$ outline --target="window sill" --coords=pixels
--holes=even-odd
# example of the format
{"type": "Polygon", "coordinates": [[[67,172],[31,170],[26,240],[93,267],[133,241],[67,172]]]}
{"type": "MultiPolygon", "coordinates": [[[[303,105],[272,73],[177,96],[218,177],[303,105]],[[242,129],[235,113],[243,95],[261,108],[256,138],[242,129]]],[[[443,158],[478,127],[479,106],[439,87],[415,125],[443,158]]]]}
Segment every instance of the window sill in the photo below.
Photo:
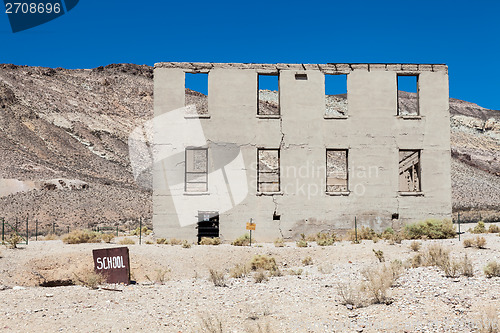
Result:
{"type": "Polygon", "coordinates": [[[328,115],[324,115],[323,118],[326,119],[348,119],[348,116],[340,116],[328,115]]]}
{"type": "Polygon", "coordinates": [[[184,192],[183,195],[190,196],[197,196],[210,195],[210,192],[184,192]]]}
{"type": "Polygon", "coordinates": [[[280,119],[281,117],[281,115],[257,115],[257,118],[260,119],[280,119]]]}
{"type": "Polygon", "coordinates": [[[420,115],[398,115],[397,117],[404,120],[418,120],[422,119],[422,116],[420,115]]]}
{"type": "Polygon", "coordinates": [[[281,195],[282,197],[283,193],[282,191],[278,192],[257,192],[256,195],[259,196],[266,196],[281,195]]]}
{"type": "Polygon", "coordinates": [[[339,191],[337,192],[325,192],[326,195],[333,196],[348,196],[350,193],[350,191],[339,191]]]}
{"type": "Polygon", "coordinates": [[[400,191],[398,192],[399,196],[424,196],[424,193],[422,192],[410,192],[400,191]]]}
{"type": "Polygon", "coordinates": [[[198,114],[200,115],[196,114],[192,114],[194,115],[184,115],[184,118],[187,119],[210,119],[211,117],[210,115],[206,114],[198,114]]]}

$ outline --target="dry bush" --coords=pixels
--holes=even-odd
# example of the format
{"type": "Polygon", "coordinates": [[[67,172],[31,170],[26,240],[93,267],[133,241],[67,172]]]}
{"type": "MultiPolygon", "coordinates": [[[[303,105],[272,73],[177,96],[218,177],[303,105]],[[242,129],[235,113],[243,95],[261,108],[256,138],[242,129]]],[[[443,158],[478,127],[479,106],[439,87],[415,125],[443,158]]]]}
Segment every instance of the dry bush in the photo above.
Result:
{"type": "Polygon", "coordinates": [[[405,238],[410,239],[421,239],[425,238],[430,239],[441,239],[454,238],[456,235],[456,231],[451,220],[447,219],[443,220],[431,219],[430,219],[416,223],[406,225],[404,229],[405,238]]]}
{"type": "Polygon", "coordinates": [[[106,243],[111,243],[111,242],[114,238],[115,236],[112,234],[102,234],[101,237],[102,241],[106,243]]]}
{"type": "Polygon", "coordinates": [[[450,260],[449,254],[450,250],[446,248],[439,244],[432,244],[428,246],[426,251],[424,255],[425,259],[425,266],[435,266],[442,267],[447,264],[450,260]]]}
{"type": "Polygon", "coordinates": [[[304,270],[300,268],[296,270],[292,269],[291,268],[288,272],[289,275],[302,275],[303,271],[304,270]]]}
{"type": "Polygon", "coordinates": [[[488,229],[488,233],[500,233],[500,227],[496,226],[498,225],[490,224],[488,229]]]}
{"type": "Polygon", "coordinates": [[[258,270],[254,275],[254,282],[257,283],[261,283],[268,280],[268,278],[266,272],[263,270],[258,270]]]}
{"type": "Polygon", "coordinates": [[[249,234],[245,234],[235,239],[231,244],[231,245],[236,246],[248,246],[250,243],[250,238],[249,234]]]}
{"type": "Polygon", "coordinates": [[[166,275],[168,274],[172,271],[171,270],[170,268],[158,268],[155,270],[155,274],[154,279],[152,279],[147,275],[145,275],[146,279],[157,284],[164,284],[165,281],[169,280],[169,277],[166,275]]]}
{"type": "Polygon", "coordinates": [[[479,249],[484,249],[486,245],[486,239],[484,237],[478,236],[477,236],[474,241],[474,245],[479,249]]]}
{"type": "Polygon", "coordinates": [[[309,265],[313,265],[313,261],[312,257],[308,256],[306,257],[302,260],[302,264],[305,266],[309,265]]]}
{"type": "Polygon", "coordinates": [[[471,261],[466,254],[462,260],[452,260],[450,257],[450,250],[443,247],[439,244],[433,244],[429,246],[423,254],[419,253],[410,259],[410,267],[431,266],[436,266],[443,270],[445,276],[455,278],[461,275],[469,277],[473,276],[473,267],[471,261]]]}
{"type": "Polygon", "coordinates": [[[87,230],[78,229],[72,231],[68,234],[63,237],[63,242],[67,244],[93,243],[97,243],[101,242],[101,235],[95,232],[87,230]]]}
{"type": "Polygon", "coordinates": [[[389,244],[392,245],[397,244],[401,244],[403,239],[405,238],[404,234],[401,232],[394,232],[396,233],[392,234],[389,240],[389,244]]]}
{"type": "Polygon", "coordinates": [[[150,240],[146,240],[145,243],[147,245],[151,245],[154,243],[150,240]]]}
{"type": "Polygon", "coordinates": [[[77,283],[81,285],[85,286],[91,289],[97,289],[99,285],[101,285],[106,281],[106,277],[102,274],[96,272],[92,269],[85,269],[78,274],[74,273],[75,278],[77,283]]]}
{"type": "Polygon", "coordinates": [[[354,307],[363,307],[363,297],[360,289],[358,286],[354,286],[350,283],[338,283],[337,290],[341,298],[341,304],[346,305],[350,305],[354,307]]]}
{"type": "Polygon", "coordinates": [[[387,240],[390,240],[394,234],[395,233],[393,229],[390,227],[389,227],[385,229],[380,236],[380,238],[387,240]]]}
{"type": "Polygon", "coordinates": [[[250,268],[255,271],[260,269],[272,271],[273,270],[277,270],[278,268],[274,257],[272,257],[265,255],[255,255],[250,262],[250,268]]]}
{"type": "Polygon", "coordinates": [[[275,240],[274,243],[275,247],[284,247],[285,245],[283,238],[279,238],[275,240]]]}
{"type": "Polygon", "coordinates": [[[377,251],[373,249],[371,250],[375,253],[374,254],[379,261],[380,262],[385,262],[384,254],[382,250],[377,250],[377,251]]]}
{"type": "Polygon", "coordinates": [[[248,265],[242,264],[236,264],[234,268],[230,270],[230,276],[233,278],[242,278],[246,277],[249,273],[250,269],[249,271],[248,265]]]}
{"type": "Polygon", "coordinates": [[[483,221],[479,221],[476,226],[472,229],[469,229],[468,231],[475,234],[486,233],[486,230],[485,225],[483,221]]]}
{"type": "Polygon", "coordinates": [[[221,319],[217,317],[213,317],[209,316],[211,317],[200,317],[201,321],[200,333],[224,333],[223,324],[221,319]]]}
{"type": "Polygon", "coordinates": [[[474,271],[472,263],[467,254],[465,254],[464,258],[461,263],[461,274],[467,277],[471,277],[474,275],[474,271]]]}
{"type": "Polygon", "coordinates": [[[136,242],[132,239],[127,237],[124,238],[119,241],[120,246],[121,245],[134,245],[135,243],[136,242]]]}
{"type": "Polygon", "coordinates": [[[51,233],[51,234],[46,235],[44,238],[44,240],[56,240],[60,238],[56,235],[51,233]]]}
{"type": "Polygon", "coordinates": [[[381,265],[377,267],[369,268],[362,271],[362,275],[365,280],[361,286],[361,290],[365,292],[371,299],[373,303],[379,304],[381,303],[390,304],[391,302],[388,292],[389,288],[395,284],[401,273],[400,272],[401,267],[399,263],[392,265],[381,265]]]}
{"type": "Polygon", "coordinates": [[[484,333],[496,333],[500,332],[500,327],[498,319],[497,309],[494,305],[490,305],[484,308],[484,310],[481,314],[479,322],[479,332],[484,333]]]}
{"type": "Polygon", "coordinates": [[[220,245],[221,243],[220,238],[216,237],[212,238],[206,237],[202,237],[200,243],[198,244],[203,245],[220,245]]]}
{"type": "Polygon", "coordinates": [[[226,286],[226,282],[225,273],[222,271],[218,271],[214,269],[210,269],[209,272],[210,273],[209,277],[209,281],[213,283],[215,287],[224,287],[226,286]]]}
{"type": "Polygon", "coordinates": [[[185,239],[182,243],[182,248],[191,248],[191,243],[190,243],[186,240],[185,239]]]}
{"type": "Polygon", "coordinates": [[[337,237],[335,233],[333,232],[317,232],[319,233],[308,236],[306,240],[309,241],[314,241],[316,242],[318,246],[329,246],[333,245],[336,240],[337,242],[337,237]]]}
{"type": "Polygon", "coordinates": [[[16,249],[17,248],[17,244],[21,242],[21,240],[22,240],[20,236],[16,234],[12,234],[7,240],[8,248],[12,249],[16,249]]]}
{"type": "MultiPolygon", "coordinates": [[[[373,229],[369,228],[370,227],[361,226],[361,227],[357,229],[357,236],[358,241],[363,240],[373,240],[374,236],[380,238],[378,236],[373,229]]],[[[356,230],[352,229],[347,232],[347,240],[354,241],[356,241],[356,230]]]]}
{"type": "MultiPolygon", "coordinates": [[[[149,235],[153,232],[145,226],[143,226],[142,229],[142,235],[149,235]]],[[[141,235],[141,231],[140,227],[137,227],[135,230],[131,231],[130,235],[134,235],[138,236],[141,235]]]]}
{"type": "Polygon", "coordinates": [[[468,248],[473,246],[474,244],[474,240],[472,239],[464,239],[463,244],[465,248],[468,248]]]}
{"type": "Polygon", "coordinates": [[[168,242],[169,244],[173,246],[174,245],[180,245],[182,244],[182,240],[174,238],[171,238],[168,242]]]}
{"type": "Polygon", "coordinates": [[[263,322],[262,327],[260,323],[257,323],[255,327],[247,327],[245,330],[246,333],[273,333],[274,331],[271,326],[269,322],[267,322],[264,324],[263,322]]]}
{"type": "Polygon", "coordinates": [[[487,278],[498,277],[500,277],[500,265],[495,261],[490,261],[484,268],[484,272],[487,278]]]}
{"type": "Polygon", "coordinates": [[[302,239],[297,241],[296,242],[296,246],[299,247],[308,247],[308,242],[306,240],[302,239]]]}
{"type": "Polygon", "coordinates": [[[156,240],[156,244],[161,244],[159,245],[164,244],[168,244],[168,241],[164,238],[159,238],[157,239],[156,240]]]}
{"type": "Polygon", "coordinates": [[[418,252],[420,250],[421,244],[420,242],[416,241],[412,241],[410,244],[410,249],[415,252],[418,252]]]}

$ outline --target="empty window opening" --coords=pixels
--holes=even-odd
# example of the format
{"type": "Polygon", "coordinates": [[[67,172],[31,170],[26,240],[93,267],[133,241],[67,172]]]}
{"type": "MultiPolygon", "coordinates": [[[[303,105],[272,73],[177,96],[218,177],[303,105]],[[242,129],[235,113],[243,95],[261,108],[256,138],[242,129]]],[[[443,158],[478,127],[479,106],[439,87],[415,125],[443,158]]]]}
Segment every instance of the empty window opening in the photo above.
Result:
{"type": "Polygon", "coordinates": [[[258,158],[257,191],[260,192],[280,192],[280,149],[258,149],[258,158]]]}
{"type": "Polygon", "coordinates": [[[325,115],[336,117],[334,116],[342,117],[347,116],[348,112],[347,95],[347,75],[333,75],[325,74],[325,115]]]}
{"type": "Polygon", "coordinates": [[[414,116],[419,115],[418,90],[418,75],[398,75],[397,78],[398,100],[398,115],[407,116],[414,116]]]}
{"type": "Polygon", "coordinates": [[[270,75],[258,74],[258,115],[280,115],[279,104],[279,75],[275,74],[274,75],[270,75]]]}
{"type": "Polygon", "coordinates": [[[198,244],[203,237],[212,238],[219,237],[219,211],[198,211],[198,217],[197,228],[198,232],[197,234],[198,240],[198,244]]]}
{"type": "Polygon", "coordinates": [[[404,192],[421,192],[420,169],[420,150],[399,150],[399,191],[404,192]]]}
{"type": "Polygon", "coordinates": [[[306,80],[308,79],[307,74],[303,73],[298,73],[296,74],[295,75],[295,80],[306,80]]]}
{"type": "Polygon", "coordinates": [[[275,211],[273,214],[273,220],[280,220],[280,218],[281,216],[277,214],[276,213],[275,211]]]}
{"type": "Polygon", "coordinates": [[[186,113],[189,115],[208,115],[208,73],[185,73],[185,105],[187,108],[186,113]]]}
{"type": "Polygon", "coordinates": [[[326,192],[344,192],[348,191],[348,150],[331,149],[327,149],[326,154],[326,192]]]}
{"type": "Polygon", "coordinates": [[[399,214],[397,213],[393,213],[392,215],[392,219],[399,219],[399,214]]]}
{"type": "Polygon", "coordinates": [[[208,192],[208,148],[188,148],[185,152],[185,192],[208,192]]]}

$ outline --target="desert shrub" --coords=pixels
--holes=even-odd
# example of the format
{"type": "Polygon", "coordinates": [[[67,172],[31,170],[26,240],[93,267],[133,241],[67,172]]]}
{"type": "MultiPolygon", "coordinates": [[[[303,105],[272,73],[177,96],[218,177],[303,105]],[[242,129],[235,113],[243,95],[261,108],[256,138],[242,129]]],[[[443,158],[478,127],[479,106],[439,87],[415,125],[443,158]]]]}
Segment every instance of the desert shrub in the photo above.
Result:
{"type": "Polygon", "coordinates": [[[464,258],[461,263],[461,274],[467,277],[471,277],[474,275],[474,271],[472,263],[467,254],[465,254],[464,258]]]}
{"type": "Polygon", "coordinates": [[[216,237],[212,238],[208,237],[202,237],[200,243],[198,244],[203,245],[220,245],[221,243],[220,238],[216,237]]]}
{"type": "Polygon", "coordinates": [[[185,239],[182,243],[182,248],[191,248],[191,243],[186,240],[185,239]]]}
{"type": "Polygon", "coordinates": [[[160,238],[156,239],[156,244],[168,244],[168,241],[164,238],[160,238]]]}
{"type": "Polygon", "coordinates": [[[60,238],[56,235],[51,233],[51,234],[46,235],[44,238],[44,240],[56,240],[60,238]]]}
{"type": "Polygon", "coordinates": [[[182,240],[174,238],[171,238],[168,242],[169,244],[173,246],[176,245],[180,245],[182,244],[182,240]]]}
{"type": "Polygon", "coordinates": [[[456,234],[456,230],[452,223],[452,221],[448,219],[443,220],[431,219],[420,222],[406,225],[404,231],[406,238],[411,239],[421,239],[425,238],[432,239],[441,239],[454,238],[456,234]]]}
{"type": "Polygon", "coordinates": [[[390,236],[389,240],[389,244],[392,245],[397,244],[401,244],[403,239],[405,238],[403,233],[401,232],[396,232],[390,236]]]}
{"type": "Polygon", "coordinates": [[[250,243],[250,238],[249,234],[245,234],[235,239],[231,244],[231,245],[236,246],[248,246],[250,243]]]}
{"type": "Polygon", "coordinates": [[[17,244],[21,242],[21,240],[22,240],[20,236],[16,234],[13,234],[8,238],[7,243],[9,248],[11,249],[15,249],[17,248],[17,244]]]}
{"type": "Polygon", "coordinates": [[[266,272],[263,270],[257,270],[259,271],[255,272],[254,277],[253,275],[255,283],[261,283],[268,280],[268,278],[266,272]]]}
{"type": "Polygon", "coordinates": [[[269,276],[274,277],[279,277],[283,275],[282,271],[277,267],[276,269],[268,271],[269,275],[269,276]]]}
{"type": "Polygon", "coordinates": [[[472,239],[464,239],[463,244],[465,248],[472,247],[474,244],[474,240],[472,239]]]}
{"type": "Polygon", "coordinates": [[[385,229],[380,236],[382,238],[387,240],[391,239],[395,232],[394,231],[391,227],[389,227],[385,229]]]}
{"type": "Polygon", "coordinates": [[[321,232],[316,235],[316,242],[318,246],[330,246],[332,245],[338,240],[336,235],[334,232],[328,233],[321,233],[321,232]]]}
{"type": "Polygon", "coordinates": [[[479,221],[476,226],[472,229],[469,229],[469,232],[476,234],[485,233],[486,231],[485,225],[483,221],[479,221]]]}
{"type": "Polygon", "coordinates": [[[415,252],[418,252],[420,250],[421,244],[420,242],[416,241],[412,241],[410,244],[410,249],[415,252]]]}
{"type": "Polygon", "coordinates": [[[306,257],[302,260],[302,264],[305,266],[314,264],[313,263],[313,261],[312,257],[308,256],[306,257]]]}
{"type": "Polygon", "coordinates": [[[250,262],[250,268],[255,271],[260,269],[267,270],[272,271],[270,270],[275,270],[278,268],[274,257],[272,257],[264,255],[255,255],[250,262]]]}
{"type": "Polygon", "coordinates": [[[367,293],[367,294],[372,300],[372,302],[378,304],[383,303],[390,304],[390,299],[387,293],[389,288],[394,285],[397,279],[395,276],[400,277],[396,274],[394,274],[392,266],[382,265],[378,267],[369,268],[362,271],[362,275],[365,280],[361,286],[361,290],[367,293]]]}
{"type": "Polygon", "coordinates": [[[373,251],[375,256],[379,261],[380,262],[384,262],[385,260],[384,255],[382,250],[377,250],[377,251],[373,249],[371,250],[373,251]]]}
{"type": "Polygon", "coordinates": [[[101,237],[102,241],[106,243],[112,243],[110,242],[114,239],[114,235],[112,234],[102,234],[101,237]]]}
{"type": "Polygon", "coordinates": [[[490,224],[488,229],[488,233],[500,233],[500,227],[496,226],[498,225],[490,224]]]}
{"type": "Polygon", "coordinates": [[[72,231],[68,234],[63,237],[63,242],[67,244],[93,243],[97,243],[101,242],[101,235],[95,232],[87,230],[78,229],[72,231]]]}
{"type": "Polygon", "coordinates": [[[223,271],[218,271],[214,269],[210,269],[209,272],[209,281],[213,283],[215,287],[225,287],[226,285],[226,280],[225,275],[223,271]]]}
{"type": "Polygon", "coordinates": [[[275,247],[284,247],[285,243],[284,245],[284,241],[283,238],[277,238],[274,242],[275,247]]]}
{"type": "Polygon", "coordinates": [[[79,284],[87,287],[91,289],[97,289],[99,285],[101,285],[106,281],[106,277],[102,274],[96,272],[92,269],[86,269],[79,273],[78,276],[75,272],[74,274],[76,281],[79,284]]]}
{"type": "Polygon", "coordinates": [[[486,245],[486,239],[483,237],[477,236],[474,240],[474,244],[477,248],[482,249],[484,249],[486,245]]]}
{"type": "Polygon", "coordinates": [[[361,307],[362,303],[363,297],[359,288],[350,283],[339,283],[337,286],[337,290],[341,298],[341,304],[346,305],[350,305],[356,307],[361,307]]]}
{"type": "Polygon", "coordinates": [[[495,261],[490,261],[484,268],[484,272],[487,278],[498,277],[500,277],[500,265],[495,261]]]}
{"type": "Polygon", "coordinates": [[[303,271],[304,270],[300,268],[296,270],[292,269],[291,269],[287,272],[291,275],[298,275],[296,276],[302,275],[303,271]]]}
{"type": "Polygon", "coordinates": [[[145,244],[150,245],[154,244],[153,243],[151,240],[147,240],[146,239],[145,244]]]}
{"type": "Polygon", "coordinates": [[[296,246],[299,247],[308,247],[308,243],[305,239],[301,239],[301,240],[296,241],[296,246]]]}
{"type": "Polygon", "coordinates": [[[497,313],[497,309],[494,305],[490,305],[483,308],[481,312],[479,323],[478,332],[483,333],[496,333],[500,332],[500,326],[498,320],[499,317],[497,313]]]}
{"type": "Polygon", "coordinates": [[[442,267],[447,264],[450,260],[449,254],[450,250],[445,248],[439,244],[431,244],[433,245],[429,245],[425,254],[425,265],[428,266],[435,266],[442,267]]]}
{"type": "MultiPolygon", "coordinates": [[[[378,236],[373,229],[369,228],[370,227],[361,226],[361,227],[357,229],[357,236],[358,241],[363,240],[373,240],[374,237],[378,237],[378,236]]],[[[354,229],[353,229],[348,231],[347,235],[347,239],[351,241],[355,241],[356,239],[356,230],[354,229]]]]}
{"type": "Polygon", "coordinates": [[[379,236],[374,236],[372,239],[372,240],[374,243],[378,243],[379,239],[380,240],[379,236]]]}
{"type": "Polygon", "coordinates": [[[201,317],[201,328],[198,332],[209,333],[224,333],[223,324],[221,319],[217,317],[201,317]]]}
{"type": "Polygon", "coordinates": [[[230,276],[233,278],[243,278],[247,276],[249,272],[249,270],[248,265],[242,264],[236,264],[234,268],[230,270],[230,276]]]}
{"type": "MultiPolygon", "coordinates": [[[[153,232],[145,226],[142,227],[142,235],[149,235],[153,232]]],[[[134,230],[130,232],[132,233],[129,234],[139,236],[141,234],[140,230],[141,231],[140,227],[138,227],[134,230]]]]}
{"type": "Polygon", "coordinates": [[[120,246],[121,245],[134,245],[135,243],[136,242],[132,239],[127,237],[124,238],[119,241],[120,246]]]}

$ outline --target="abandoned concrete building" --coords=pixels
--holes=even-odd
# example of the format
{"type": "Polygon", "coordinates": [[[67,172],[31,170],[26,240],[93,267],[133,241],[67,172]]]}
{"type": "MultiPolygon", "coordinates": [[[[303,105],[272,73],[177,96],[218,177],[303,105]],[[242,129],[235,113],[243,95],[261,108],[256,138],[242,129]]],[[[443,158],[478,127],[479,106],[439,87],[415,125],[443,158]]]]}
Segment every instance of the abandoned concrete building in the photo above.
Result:
{"type": "Polygon", "coordinates": [[[291,238],[320,231],[353,229],[355,216],[358,226],[368,226],[378,231],[429,218],[451,218],[450,146],[447,66],[440,64],[255,64],[175,63],[156,63],[154,72],[153,191],[153,224],[157,237],[174,237],[193,240],[205,236],[231,240],[244,234],[246,222],[256,222],[255,238],[260,241],[271,241],[279,237],[291,238]],[[207,86],[205,95],[185,88],[188,74],[202,77],[207,86]],[[331,94],[328,87],[330,80],[339,80],[345,91],[331,94]],[[276,88],[265,90],[261,80],[274,80],[276,88]],[[414,88],[413,93],[401,86],[403,80],[410,80],[414,88]]]}

